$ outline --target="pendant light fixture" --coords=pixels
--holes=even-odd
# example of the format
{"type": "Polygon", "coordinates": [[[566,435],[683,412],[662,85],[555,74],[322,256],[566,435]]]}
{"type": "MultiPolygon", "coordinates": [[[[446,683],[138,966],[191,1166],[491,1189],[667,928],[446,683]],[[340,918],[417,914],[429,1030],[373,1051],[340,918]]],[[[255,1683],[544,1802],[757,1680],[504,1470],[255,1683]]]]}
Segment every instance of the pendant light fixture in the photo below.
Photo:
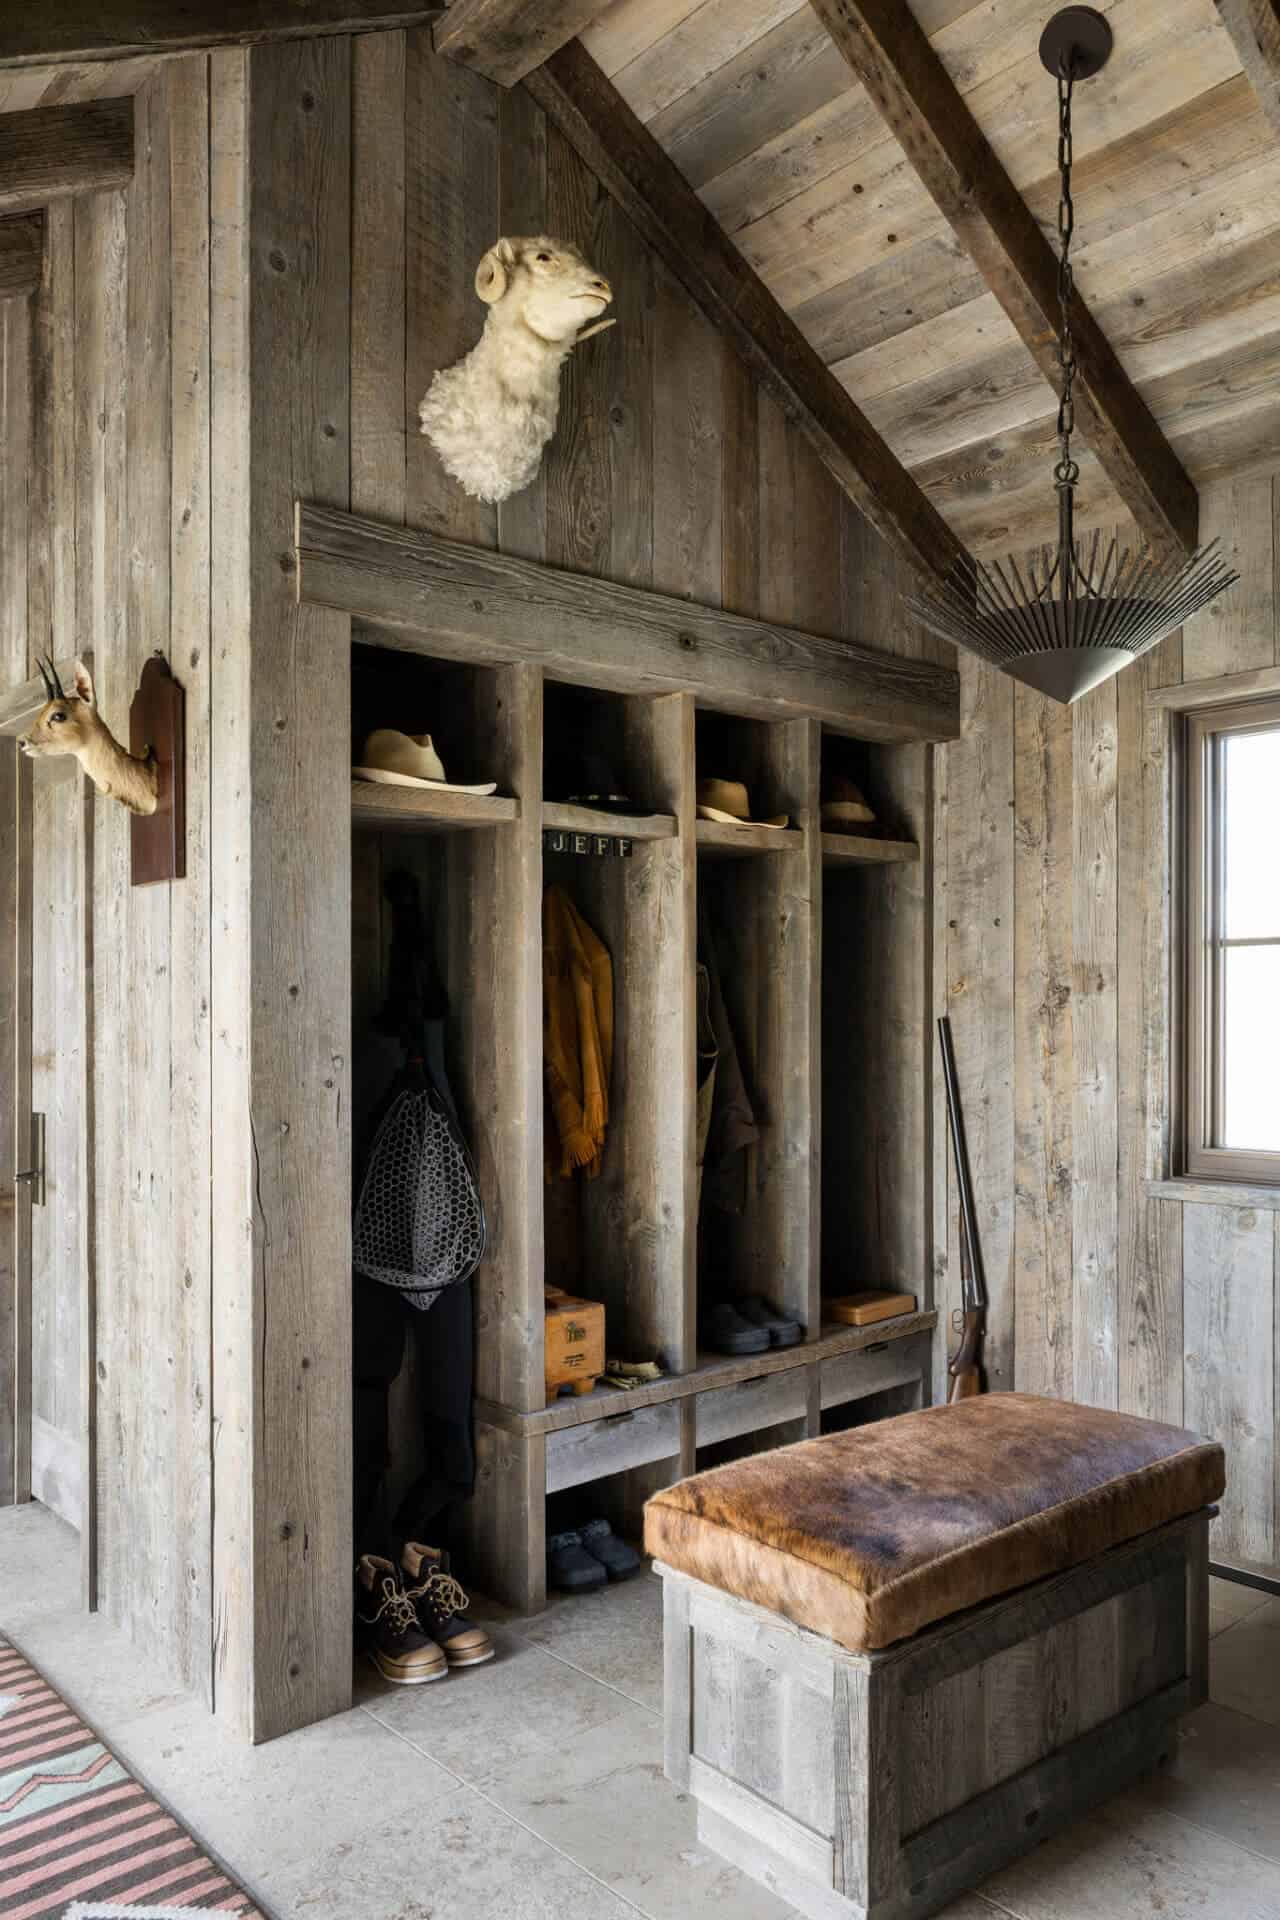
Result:
{"type": "Polygon", "coordinates": [[[1051,18],[1040,41],[1040,57],[1058,85],[1060,200],[1058,217],[1061,393],[1058,417],[1059,458],[1053,474],[1058,497],[1058,542],[1026,562],[1026,579],[1015,557],[988,565],[971,559],[947,581],[905,601],[909,611],[933,632],[982,656],[1015,678],[1068,705],[1162,640],[1237,579],[1215,542],[1191,556],[1154,557],[1144,550],[1121,549],[1115,536],[1104,550],[1097,531],[1083,553],[1074,532],[1074,496],[1080,470],[1071,453],[1076,365],[1072,332],[1074,204],[1072,198],[1072,108],[1075,83],[1099,72],[1110,57],[1113,41],[1108,19],[1088,6],[1068,6],[1051,18]]]}

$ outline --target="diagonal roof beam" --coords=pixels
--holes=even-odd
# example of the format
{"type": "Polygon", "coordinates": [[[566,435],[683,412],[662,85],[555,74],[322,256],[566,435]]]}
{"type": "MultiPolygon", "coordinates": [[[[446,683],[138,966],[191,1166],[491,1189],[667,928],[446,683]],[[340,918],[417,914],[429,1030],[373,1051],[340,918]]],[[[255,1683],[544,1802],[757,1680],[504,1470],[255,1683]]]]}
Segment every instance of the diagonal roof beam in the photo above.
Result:
{"type": "Polygon", "coordinates": [[[1216,0],[1219,14],[1236,47],[1242,66],[1273,129],[1280,134],[1280,0],[1216,0]]]}
{"type": "Polygon", "coordinates": [[[282,39],[415,26],[435,20],[440,5],[403,5],[391,0],[24,0],[0,6],[0,69],[54,63],[87,62],[153,55],[170,55],[208,47],[255,44],[282,39]]]}
{"type": "MultiPolygon", "coordinates": [[[[1058,389],[1058,258],[986,139],[905,0],[811,0],[853,73],[860,79],[936,203],[975,262],[1051,385],[1058,389]]],[[[1087,306],[1077,295],[1073,324],[1077,360],[1076,401],[1080,430],[1152,547],[1195,549],[1199,516],[1197,491],[1087,306]]]]}
{"type": "Polygon", "coordinates": [[[435,49],[505,87],[513,86],[578,34],[603,10],[607,0],[454,0],[433,31],[435,49]]]}
{"type": "Polygon", "coordinates": [[[839,485],[877,529],[926,577],[946,578],[966,557],[964,548],[933,505],[743,257],[665,153],[580,44],[574,40],[527,76],[524,86],[617,201],[643,236],[812,445],[839,485]]]}

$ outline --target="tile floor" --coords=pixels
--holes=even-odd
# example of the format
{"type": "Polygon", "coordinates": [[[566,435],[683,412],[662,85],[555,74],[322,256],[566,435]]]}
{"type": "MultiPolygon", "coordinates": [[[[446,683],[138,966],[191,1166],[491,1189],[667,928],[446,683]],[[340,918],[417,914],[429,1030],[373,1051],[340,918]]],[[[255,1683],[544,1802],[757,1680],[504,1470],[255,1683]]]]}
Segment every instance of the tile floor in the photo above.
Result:
{"type": "MultiPolygon", "coordinates": [[[[659,1583],[651,1575],[595,1598],[555,1605],[535,1620],[513,1623],[488,1615],[501,1655],[495,1663],[422,1690],[389,1690],[362,1668],[353,1710],[329,1724],[250,1751],[226,1740],[197,1704],[157,1684],[152,1667],[110,1626],[75,1611],[75,1538],[42,1508],[0,1511],[0,1625],[281,1920],[742,1920],[785,1920],[791,1910],[697,1844],[692,1806],[669,1787],[661,1773],[659,1583]]],[[[1240,1586],[1213,1583],[1212,1701],[1186,1722],[1175,1768],[1085,1819],[948,1910],[959,1920],[1280,1920],[1280,1602],[1240,1586]]]]}

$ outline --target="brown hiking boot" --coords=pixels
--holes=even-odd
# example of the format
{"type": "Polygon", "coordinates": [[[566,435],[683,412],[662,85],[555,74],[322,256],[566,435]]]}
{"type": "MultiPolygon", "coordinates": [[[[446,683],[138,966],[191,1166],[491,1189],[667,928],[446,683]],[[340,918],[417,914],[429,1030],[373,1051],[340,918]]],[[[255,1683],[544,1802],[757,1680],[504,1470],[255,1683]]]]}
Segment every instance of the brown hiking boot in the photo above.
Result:
{"type": "Polygon", "coordinates": [[[470,1605],[469,1596],[449,1571],[447,1557],[439,1550],[408,1541],[404,1548],[401,1562],[406,1584],[406,1597],[416,1610],[418,1624],[439,1646],[450,1668],[481,1664],[493,1658],[496,1651],[488,1634],[480,1627],[468,1624],[461,1616],[470,1605]]]}
{"type": "Polygon", "coordinates": [[[400,1573],[389,1560],[366,1554],[358,1562],[356,1572],[356,1622],[365,1653],[382,1676],[391,1683],[414,1686],[446,1677],[449,1664],[440,1646],[420,1628],[413,1603],[405,1593],[400,1573]]]}

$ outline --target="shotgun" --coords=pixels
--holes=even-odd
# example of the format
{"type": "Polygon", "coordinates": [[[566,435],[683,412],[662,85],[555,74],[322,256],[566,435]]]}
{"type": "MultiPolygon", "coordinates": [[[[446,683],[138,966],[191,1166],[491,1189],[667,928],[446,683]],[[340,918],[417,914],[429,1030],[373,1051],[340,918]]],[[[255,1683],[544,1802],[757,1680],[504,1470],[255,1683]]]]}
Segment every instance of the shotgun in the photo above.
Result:
{"type": "Polygon", "coordinates": [[[960,1207],[960,1239],[962,1306],[953,1317],[953,1326],[960,1342],[949,1364],[950,1403],[982,1393],[985,1389],[982,1360],[988,1305],[988,1296],[976,1218],[963,1116],[960,1104],[950,1020],[944,1015],[938,1023],[950,1129],[960,1207]]]}

